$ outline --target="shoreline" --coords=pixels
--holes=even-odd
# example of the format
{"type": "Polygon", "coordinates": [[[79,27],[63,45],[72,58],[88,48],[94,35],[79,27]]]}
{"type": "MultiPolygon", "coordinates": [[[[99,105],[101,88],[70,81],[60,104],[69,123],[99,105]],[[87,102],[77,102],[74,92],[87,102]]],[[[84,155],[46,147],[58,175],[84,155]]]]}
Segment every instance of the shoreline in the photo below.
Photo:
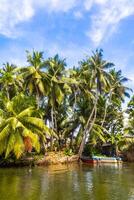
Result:
{"type": "Polygon", "coordinates": [[[75,155],[68,156],[63,154],[63,152],[59,152],[57,153],[51,152],[44,156],[38,156],[26,157],[22,159],[16,160],[11,159],[7,160],[0,160],[0,168],[17,167],[34,166],[45,166],[56,165],[61,164],[59,165],[66,164],[77,163],[78,161],[78,156],[77,154],[75,155]]]}
{"type": "MultiPolygon", "coordinates": [[[[62,152],[50,152],[43,155],[38,155],[23,157],[23,158],[18,160],[8,159],[7,160],[3,159],[0,160],[0,168],[20,167],[24,167],[28,166],[32,167],[37,166],[45,166],[43,167],[52,166],[56,166],[65,164],[78,163],[79,163],[79,158],[78,154],[70,155],[66,155],[62,152]]],[[[123,159],[122,163],[134,163],[133,161],[127,159],[123,159]]]]}

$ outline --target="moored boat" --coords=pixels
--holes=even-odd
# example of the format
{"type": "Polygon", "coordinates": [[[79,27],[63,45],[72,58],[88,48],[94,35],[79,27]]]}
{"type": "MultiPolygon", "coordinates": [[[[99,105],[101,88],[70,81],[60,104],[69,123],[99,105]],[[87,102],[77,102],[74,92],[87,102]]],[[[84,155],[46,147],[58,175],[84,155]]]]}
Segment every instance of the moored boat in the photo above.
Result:
{"type": "Polygon", "coordinates": [[[89,157],[82,156],[84,157],[81,157],[82,162],[89,164],[93,164],[108,163],[118,163],[116,164],[121,163],[122,163],[122,159],[119,157],[101,157],[97,156],[89,157]]]}

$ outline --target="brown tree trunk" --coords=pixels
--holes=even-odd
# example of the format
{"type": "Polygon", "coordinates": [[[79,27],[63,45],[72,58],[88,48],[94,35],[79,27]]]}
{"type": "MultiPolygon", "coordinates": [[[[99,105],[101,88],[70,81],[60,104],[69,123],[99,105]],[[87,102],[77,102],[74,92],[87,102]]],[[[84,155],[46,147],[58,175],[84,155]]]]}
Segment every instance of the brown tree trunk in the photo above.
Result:
{"type": "MultiPolygon", "coordinates": [[[[106,101],[105,111],[104,109],[104,115],[101,125],[103,128],[103,124],[104,125],[107,113],[108,105],[106,101]]],[[[111,91],[110,94],[109,102],[111,102],[111,97],[112,99],[111,91]]]]}
{"type": "MultiPolygon", "coordinates": [[[[54,119],[53,106],[51,109],[51,127],[53,131],[54,129],[54,119]]],[[[51,136],[50,141],[50,150],[53,151],[53,136],[51,136]]]]}
{"type": "Polygon", "coordinates": [[[85,128],[82,141],[80,146],[78,156],[79,154],[79,158],[81,158],[83,150],[84,150],[86,140],[87,136],[87,132],[88,130],[89,135],[91,131],[93,126],[96,119],[97,109],[98,95],[97,93],[96,103],[95,101],[95,103],[91,113],[89,117],[86,125],[85,128]],[[94,117],[92,121],[93,122],[90,122],[93,116],[94,113],[94,117]]]}

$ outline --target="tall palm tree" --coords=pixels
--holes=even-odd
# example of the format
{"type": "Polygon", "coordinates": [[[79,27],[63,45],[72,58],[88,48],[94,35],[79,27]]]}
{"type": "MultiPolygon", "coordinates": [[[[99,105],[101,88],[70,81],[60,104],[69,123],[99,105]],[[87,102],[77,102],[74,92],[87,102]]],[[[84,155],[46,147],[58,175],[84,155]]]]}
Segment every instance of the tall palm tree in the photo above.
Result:
{"type": "Polygon", "coordinates": [[[125,77],[122,75],[122,71],[121,70],[117,71],[114,69],[110,71],[110,75],[111,74],[113,78],[112,77],[111,83],[112,87],[111,88],[113,94],[113,98],[114,97],[121,99],[123,102],[124,100],[124,98],[127,97],[129,98],[130,96],[129,92],[132,91],[130,88],[126,87],[126,85],[125,85],[128,81],[129,79],[125,77]]]}
{"type": "Polygon", "coordinates": [[[110,81],[111,77],[107,70],[114,66],[113,63],[108,62],[104,60],[103,61],[103,57],[102,50],[96,50],[95,54],[93,51],[93,56],[89,57],[88,59],[81,62],[81,64],[85,69],[90,71],[90,90],[94,91],[94,95],[95,95],[93,106],[89,116],[85,127],[84,134],[80,147],[79,152],[79,156],[81,156],[87,137],[91,131],[94,125],[96,119],[97,113],[97,106],[99,95],[106,91],[110,84],[110,81]]]}
{"type": "Polygon", "coordinates": [[[101,94],[104,91],[106,91],[110,83],[111,77],[111,75],[110,75],[108,70],[114,66],[114,64],[103,59],[103,52],[100,48],[100,50],[95,50],[97,51],[92,53],[94,54],[86,61],[88,61],[87,64],[89,65],[89,69],[90,69],[92,74],[91,77],[91,83],[93,84],[93,88],[95,83],[96,85],[97,92],[101,94]]]}
{"type": "Polygon", "coordinates": [[[17,66],[11,64],[11,65],[8,63],[7,62],[1,70],[0,68],[0,90],[4,92],[8,99],[9,99],[13,96],[18,93],[22,90],[23,81],[22,77],[19,72],[20,70],[20,69],[16,67],[17,66]]]}
{"type": "Polygon", "coordinates": [[[134,135],[134,95],[133,95],[130,100],[128,104],[126,113],[129,114],[128,119],[128,126],[126,128],[127,132],[130,134],[134,135]]]}
{"type": "Polygon", "coordinates": [[[106,118],[108,106],[112,103],[112,101],[116,103],[118,103],[120,101],[124,102],[124,98],[126,97],[130,98],[130,96],[129,92],[132,91],[131,89],[125,86],[125,85],[128,81],[129,79],[123,76],[122,77],[122,73],[121,70],[117,71],[115,69],[111,69],[113,70],[109,70],[111,71],[109,72],[112,77],[110,81],[110,87],[108,88],[108,92],[106,96],[105,94],[106,99],[105,103],[104,116],[102,120],[102,124],[101,124],[103,127],[106,118]]]}
{"type": "MultiPolygon", "coordinates": [[[[50,58],[45,62],[45,66],[46,66],[49,85],[48,102],[47,110],[49,108],[51,115],[48,116],[48,117],[51,122],[51,127],[56,133],[58,129],[57,125],[58,126],[57,122],[58,108],[63,101],[64,97],[64,82],[62,79],[64,75],[64,72],[66,64],[64,59],[60,59],[58,55],[56,55],[52,58],[50,58]]],[[[53,138],[51,138],[51,149],[53,149],[53,138]]]]}
{"type": "Polygon", "coordinates": [[[24,78],[25,84],[25,88],[30,94],[34,94],[36,97],[36,99],[38,107],[39,107],[40,96],[45,94],[46,92],[47,94],[47,86],[45,88],[45,83],[48,84],[44,81],[47,81],[47,76],[45,72],[45,66],[43,56],[43,52],[33,51],[32,55],[31,53],[27,51],[27,61],[29,64],[29,66],[24,68],[22,68],[22,74],[24,78]]]}

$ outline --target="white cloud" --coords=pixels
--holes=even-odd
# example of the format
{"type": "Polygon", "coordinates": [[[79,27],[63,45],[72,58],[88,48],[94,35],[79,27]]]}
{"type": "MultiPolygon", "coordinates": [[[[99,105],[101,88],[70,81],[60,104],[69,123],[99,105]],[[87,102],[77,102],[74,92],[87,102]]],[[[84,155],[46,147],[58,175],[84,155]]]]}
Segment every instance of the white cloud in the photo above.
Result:
{"type": "Polygon", "coordinates": [[[35,14],[37,10],[37,9],[41,8],[45,10],[45,12],[57,12],[61,11],[62,12],[66,12],[75,6],[76,0],[36,0],[38,1],[32,0],[13,0],[15,1],[7,0],[0,0],[0,34],[4,35],[8,37],[16,37],[16,36],[18,33],[16,27],[19,23],[27,21],[31,19],[35,14]]]}
{"type": "Polygon", "coordinates": [[[95,4],[101,4],[99,5],[103,4],[102,5],[106,3],[108,0],[85,0],[84,2],[84,6],[86,10],[91,10],[92,6],[95,4]]]}
{"type": "Polygon", "coordinates": [[[92,7],[94,3],[94,0],[85,0],[84,2],[84,6],[86,10],[90,10],[92,7]]]}
{"type": "Polygon", "coordinates": [[[73,13],[75,18],[78,19],[82,19],[83,17],[83,13],[79,11],[76,11],[73,13]]]}
{"type": "Polygon", "coordinates": [[[42,5],[43,5],[47,8],[49,12],[53,11],[54,12],[63,11],[61,12],[66,12],[75,6],[77,2],[77,0],[44,0],[46,1],[42,0],[42,5]]]}
{"type": "Polygon", "coordinates": [[[31,1],[23,0],[24,1],[19,0],[13,1],[12,2],[9,0],[1,0],[0,3],[0,33],[7,36],[11,36],[14,37],[13,33],[12,35],[15,25],[16,25],[21,22],[24,21],[28,20],[33,16],[34,12],[34,10],[31,5],[31,1]]]}
{"type": "MultiPolygon", "coordinates": [[[[95,0],[94,3],[95,4],[97,5],[98,11],[94,14],[92,15],[91,20],[91,26],[90,30],[86,33],[90,38],[96,46],[99,45],[102,40],[109,37],[116,29],[118,26],[121,20],[122,20],[129,16],[134,14],[134,0],[95,0]]],[[[85,0],[85,7],[87,10],[90,6],[90,9],[93,5],[93,2],[90,0],[85,0]],[[88,4],[89,1],[89,6],[88,4]]]]}
{"type": "Polygon", "coordinates": [[[89,29],[86,33],[87,35],[93,42],[96,46],[100,44],[104,39],[109,37],[117,28],[120,22],[127,17],[134,14],[134,0],[36,0],[15,0],[11,2],[11,0],[0,0],[0,34],[4,35],[8,37],[15,37],[22,32],[19,32],[18,25],[23,22],[29,21],[36,13],[38,9],[42,9],[45,12],[51,13],[53,12],[57,13],[58,12],[67,12],[74,8],[78,8],[75,10],[73,12],[75,18],[79,19],[83,17],[85,11],[90,13],[91,19],[91,25],[89,29]],[[94,13],[90,12],[95,4],[97,9],[94,13]]]}

